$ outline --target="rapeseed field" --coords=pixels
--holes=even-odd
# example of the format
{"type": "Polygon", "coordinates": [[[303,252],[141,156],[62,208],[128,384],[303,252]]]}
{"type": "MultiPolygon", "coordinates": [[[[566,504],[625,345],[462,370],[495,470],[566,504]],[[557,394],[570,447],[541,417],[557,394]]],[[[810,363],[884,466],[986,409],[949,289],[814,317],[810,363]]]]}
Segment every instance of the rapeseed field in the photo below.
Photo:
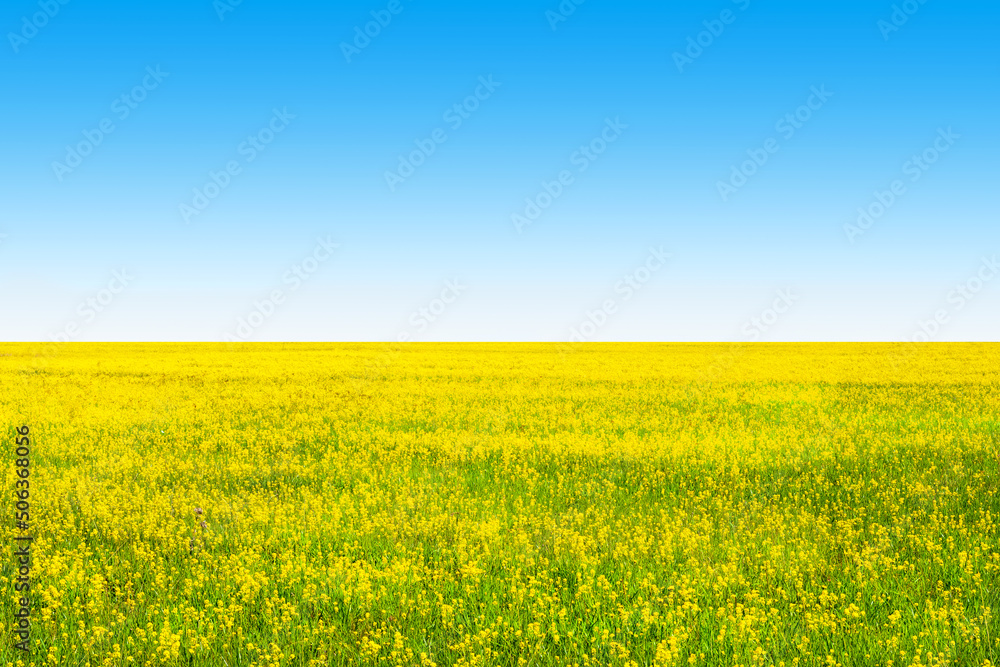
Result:
{"type": "Polygon", "coordinates": [[[755,344],[751,345],[554,344],[0,344],[0,415],[5,441],[0,665],[417,666],[919,665],[988,666],[1000,661],[1000,345],[755,344]],[[31,535],[29,655],[17,648],[17,536],[31,535]],[[15,429],[30,427],[30,520],[15,524],[15,429]]]}

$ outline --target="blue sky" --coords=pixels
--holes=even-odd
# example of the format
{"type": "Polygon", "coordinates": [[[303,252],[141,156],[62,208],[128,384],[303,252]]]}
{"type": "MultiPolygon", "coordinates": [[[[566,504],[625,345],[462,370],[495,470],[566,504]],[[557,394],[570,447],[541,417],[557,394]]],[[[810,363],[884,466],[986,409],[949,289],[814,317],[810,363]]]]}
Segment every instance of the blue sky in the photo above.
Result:
{"type": "Polygon", "coordinates": [[[992,259],[1000,250],[995,166],[1000,145],[996,116],[1000,60],[996,3],[927,1],[811,3],[751,0],[669,3],[534,0],[491,4],[411,0],[331,3],[206,0],[160,3],[11,0],[0,11],[4,141],[0,194],[5,204],[0,223],[0,340],[472,340],[562,341],[909,340],[930,328],[932,340],[998,340],[1000,304],[992,259]]]}

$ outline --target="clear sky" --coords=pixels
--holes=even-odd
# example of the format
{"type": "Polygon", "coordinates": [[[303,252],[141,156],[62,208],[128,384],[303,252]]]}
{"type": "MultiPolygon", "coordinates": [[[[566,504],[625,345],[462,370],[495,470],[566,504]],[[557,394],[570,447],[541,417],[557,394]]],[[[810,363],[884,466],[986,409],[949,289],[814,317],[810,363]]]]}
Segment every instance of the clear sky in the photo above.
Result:
{"type": "Polygon", "coordinates": [[[3,142],[0,182],[0,340],[509,341],[906,340],[997,340],[1000,329],[1000,234],[997,191],[1000,5],[995,2],[928,0],[808,3],[777,0],[718,0],[675,3],[540,0],[485,3],[403,0],[280,3],[270,0],[180,0],[172,3],[10,0],[0,9],[3,142]]]}

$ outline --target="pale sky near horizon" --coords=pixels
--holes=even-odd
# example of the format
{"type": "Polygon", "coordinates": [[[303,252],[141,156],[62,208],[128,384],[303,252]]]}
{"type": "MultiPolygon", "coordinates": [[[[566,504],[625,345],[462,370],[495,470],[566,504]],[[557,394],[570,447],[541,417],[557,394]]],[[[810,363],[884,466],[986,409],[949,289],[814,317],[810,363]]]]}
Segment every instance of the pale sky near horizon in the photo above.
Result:
{"type": "Polygon", "coordinates": [[[167,4],[10,1],[1,10],[5,137],[0,186],[0,341],[390,341],[797,341],[997,340],[1000,329],[1000,231],[996,191],[1000,57],[996,3],[935,1],[811,3],[728,0],[665,3],[534,0],[482,5],[424,0],[286,4],[193,0],[167,4]]]}

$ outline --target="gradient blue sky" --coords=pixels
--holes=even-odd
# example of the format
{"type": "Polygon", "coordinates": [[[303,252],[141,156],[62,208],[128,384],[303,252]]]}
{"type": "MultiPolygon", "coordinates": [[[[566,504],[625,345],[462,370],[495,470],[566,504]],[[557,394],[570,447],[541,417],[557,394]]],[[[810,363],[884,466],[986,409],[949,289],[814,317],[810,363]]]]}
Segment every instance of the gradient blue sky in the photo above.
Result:
{"type": "Polygon", "coordinates": [[[581,334],[586,340],[903,340],[944,309],[947,321],[929,337],[935,340],[997,340],[1000,327],[1000,279],[959,300],[954,289],[976,279],[984,259],[1000,252],[997,187],[1000,4],[929,0],[886,37],[878,23],[893,18],[893,1],[818,3],[752,0],[670,3],[588,0],[552,28],[558,0],[475,3],[403,0],[389,24],[348,62],[341,50],[389,1],[323,3],[246,0],[221,16],[213,0],[165,3],[50,1],[58,11],[34,32],[23,23],[42,10],[37,0],[9,0],[0,11],[4,136],[0,181],[0,340],[146,340],[397,340],[568,340],[609,299],[615,311],[581,334]],[[178,208],[232,159],[243,169],[205,211],[185,222],[178,208]],[[574,181],[530,226],[517,231],[510,217],[564,169],[574,181]],[[440,127],[448,138],[393,192],[383,174],[440,127]],[[717,184],[771,137],[781,148],[725,202],[717,184]],[[844,229],[897,178],[907,189],[875,224],[850,243],[844,229]],[[116,128],[60,182],[52,167],[105,118],[116,128]],[[629,126],[583,173],[573,162],[575,150],[599,136],[608,117],[629,126]],[[789,139],[776,129],[776,121],[806,102],[814,85],[834,93],[789,139]],[[275,108],[296,116],[251,163],[237,147],[269,123],[275,108]],[[672,259],[629,299],[619,282],[644,264],[650,247],[666,249],[672,259]],[[680,72],[673,57],[727,9],[732,22],[680,72]],[[443,116],[490,76],[501,85],[455,130],[443,116]],[[942,127],[960,136],[914,183],[904,163],[933,145],[942,127]],[[318,236],[341,245],[298,289],[284,276],[314,252],[318,236]],[[142,83],[148,66],[170,74],[121,120],[112,102],[142,83]],[[87,306],[123,267],[135,278],[91,318],[87,306]],[[751,323],[772,308],[778,290],[792,290],[795,303],[764,329],[751,323]],[[257,326],[237,328],[275,288],[286,298],[257,326]],[[435,302],[451,279],[465,288],[449,305],[435,302]]]}

